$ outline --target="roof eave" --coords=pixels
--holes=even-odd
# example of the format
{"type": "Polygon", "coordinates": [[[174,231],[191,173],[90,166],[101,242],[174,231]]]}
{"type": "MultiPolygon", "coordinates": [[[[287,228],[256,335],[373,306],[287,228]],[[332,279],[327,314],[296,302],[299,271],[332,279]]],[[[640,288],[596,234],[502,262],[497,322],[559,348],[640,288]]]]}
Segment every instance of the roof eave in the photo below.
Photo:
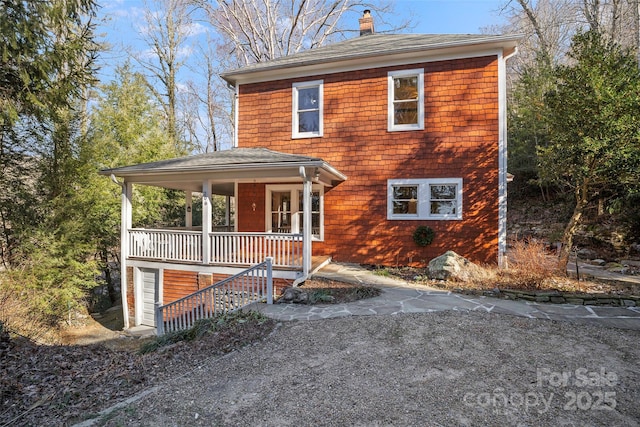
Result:
{"type": "Polygon", "coordinates": [[[154,176],[162,176],[173,175],[178,176],[182,174],[215,173],[223,172],[228,175],[230,180],[233,180],[233,174],[250,171],[254,172],[265,171],[284,170],[288,169],[293,170],[297,170],[301,167],[308,168],[319,168],[327,174],[335,181],[344,181],[348,178],[325,161],[318,159],[319,160],[264,163],[252,163],[221,165],[209,165],[175,168],[134,169],[120,168],[106,169],[99,171],[99,175],[108,176],[115,175],[113,176],[124,178],[150,178],[154,176]]]}
{"type": "Polygon", "coordinates": [[[357,53],[337,59],[332,58],[304,61],[295,64],[281,63],[255,70],[249,69],[245,70],[241,69],[221,74],[221,77],[231,85],[292,78],[317,74],[323,74],[376,67],[375,68],[404,63],[439,60],[444,57],[455,59],[456,57],[483,56],[484,52],[495,50],[501,50],[506,53],[514,51],[521,35],[511,35],[498,38],[476,39],[471,41],[439,43],[374,53],[357,53]]]}
{"type": "Polygon", "coordinates": [[[121,168],[105,169],[98,172],[102,175],[108,176],[112,174],[122,177],[134,175],[150,175],[154,174],[181,173],[203,172],[212,171],[227,171],[253,169],[278,169],[305,166],[320,166],[323,162],[320,160],[315,161],[299,162],[300,161],[288,162],[258,163],[248,163],[220,165],[201,165],[186,167],[162,168],[162,167],[150,169],[136,169],[126,170],[127,167],[121,168]]]}

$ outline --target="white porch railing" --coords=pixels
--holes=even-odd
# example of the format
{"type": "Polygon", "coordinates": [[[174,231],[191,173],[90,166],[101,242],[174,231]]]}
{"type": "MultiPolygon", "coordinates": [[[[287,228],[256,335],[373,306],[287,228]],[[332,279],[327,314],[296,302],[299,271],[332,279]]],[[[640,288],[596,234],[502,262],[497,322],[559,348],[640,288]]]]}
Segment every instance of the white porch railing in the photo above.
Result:
{"type": "Polygon", "coordinates": [[[202,231],[130,229],[129,234],[129,257],[134,258],[193,263],[236,265],[254,265],[259,263],[267,257],[273,258],[273,267],[279,267],[302,268],[302,234],[272,233],[210,233],[208,243],[210,247],[208,260],[203,260],[202,241],[202,231]]]}
{"type": "Polygon", "coordinates": [[[211,256],[210,263],[215,264],[230,264],[251,265],[256,264],[266,257],[273,257],[273,265],[277,267],[302,267],[302,235],[296,234],[274,233],[210,233],[211,256]]]}
{"type": "Polygon", "coordinates": [[[265,300],[269,304],[273,304],[273,288],[272,259],[268,257],[265,261],[229,278],[170,303],[161,306],[159,302],[155,309],[157,332],[159,336],[168,333],[191,328],[198,320],[205,319],[235,311],[253,303],[265,300]]]}
{"type": "Polygon", "coordinates": [[[164,260],[171,261],[194,262],[202,262],[202,233],[197,231],[133,229],[129,231],[129,257],[164,260]]]}

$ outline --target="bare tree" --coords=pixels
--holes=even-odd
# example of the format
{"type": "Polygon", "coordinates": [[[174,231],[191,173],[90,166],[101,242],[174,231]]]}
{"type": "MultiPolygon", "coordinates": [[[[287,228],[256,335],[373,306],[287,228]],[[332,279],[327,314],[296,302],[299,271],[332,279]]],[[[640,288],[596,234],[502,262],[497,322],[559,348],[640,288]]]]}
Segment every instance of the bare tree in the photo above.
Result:
{"type": "Polygon", "coordinates": [[[507,24],[491,29],[501,33],[518,33],[523,35],[519,48],[519,54],[510,61],[510,66],[516,80],[524,72],[535,65],[548,67],[563,61],[571,42],[571,38],[580,24],[581,16],[581,9],[576,0],[508,0],[500,11],[507,19],[507,24]]]}
{"type": "Polygon", "coordinates": [[[184,102],[182,106],[187,132],[195,143],[192,147],[201,152],[207,152],[218,151],[226,148],[233,139],[233,91],[223,80],[219,78],[219,74],[229,65],[225,59],[229,57],[222,52],[220,46],[210,37],[200,46],[195,55],[199,59],[188,66],[193,73],[199,76],[199,80],[188,82],[185,92],[182,97],[184,102]]]}
{"type": "MultiPolygon", "coordinates": [[[[348,34],[357,30],[351,25],[346,27],[342,18],[349,15],[359,16],[365,8],[378,16],[380,26],[387,25],[383,16],[391,11],[391,6],[387,4],[374,4],[357,0],[238,0],[234,1],[216,0],[191,0],[205,11],[209,22],[216,29],[236,61],[236,66],[266,61],[323,45],[329,41],[344,38],[348,34]]],[[[404,23],[392,30],[397,31],[408,27],[409,23],[404,23]]]]}
{"type": "Polygon", "coordinates": [[[219,151],[225,148],[225,141],[233,141],[231,109],[227,100],[231,98],[231,91],[221,85],[217,78],[218,73],[212,67],[207,70],[206,81],[201,84],[191,81],[187,83],[187,90],[181,96],[182,115],[186,133],[193,149],[202,152],[210,152],[219,151]]]}
{"type": "Polygon", "coordinates": [[[507,24],[493,29],[502,32],[522,33],[524,36],[519,49],[520,53],[511,62],[512,69],[519,75],[537,61],[543,61],[547,66],[563,62],[572,37],[579,30],[595,30],[621,45],[637,49],[640,48],[640,34],[638,12],[640,5],[640,0],[507,0],[500,12],[507,17],[507,24]]]}
{"type": "Polygon", "coordinates": [[[146,70],[150,89],[164,110],[168,136],[176,147],[184,151],[188,147],[184,147],[181,134],[183,130],[178,123],[178,88],[177,75],[184,62],[185,53],[190,49],[185,45],[193,27],[193,21],[189,12],[187,0],[152,0],[152,4],[145,3],[146,7],[144,18],[145,27],[141,31],[143,39],[149,48],[148,51],[134,55],[139,64],[146,70]]]}
{"type": "Polygon", "coordinates": [[[599,31],[600,21],[600,11],[601,7],[600,0],[583,0],[583,9],[584,15],[588,24],[590,28],[596,31],[599,31]]]}

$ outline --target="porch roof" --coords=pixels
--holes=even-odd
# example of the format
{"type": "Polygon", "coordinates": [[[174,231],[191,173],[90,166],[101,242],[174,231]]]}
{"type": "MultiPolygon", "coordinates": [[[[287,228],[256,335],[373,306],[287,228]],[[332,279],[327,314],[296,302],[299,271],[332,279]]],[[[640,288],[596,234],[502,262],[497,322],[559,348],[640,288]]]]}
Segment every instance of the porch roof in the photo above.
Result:
{"type": "Polygon", "coordinates": [[[121,177],[130,182],[182,190],[201,191],[203,179],[211,179],[216,194],[233,194],[233,182],[302,182],[301,169],[316,182],[328,186],[333,186],[348,178],[321,158],[284,153],[262,148],[233,148],[233,149],[121,167],[101,170],[100,175],[121,177]]]}

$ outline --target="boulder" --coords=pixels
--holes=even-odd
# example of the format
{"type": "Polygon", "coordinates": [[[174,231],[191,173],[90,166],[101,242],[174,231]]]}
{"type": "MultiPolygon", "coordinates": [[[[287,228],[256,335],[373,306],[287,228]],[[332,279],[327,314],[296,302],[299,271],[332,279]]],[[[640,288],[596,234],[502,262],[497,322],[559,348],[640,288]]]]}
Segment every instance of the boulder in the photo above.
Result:
{"type": "Polygon", "coordinates": [[[282,296],[278,300],[278,302],[283,303],[290,303],[307,304],[309,301],[309,297],[308,293],[296,287],[291,287],[284,289],[282,296]]]}
{"type": "Polygon", "coordinates": [[[452,251],[448,251],[442,255],[431,260],[428,265],[428,274],[431,279],[444,280],[452,280],[467,281],[478,271],[479,267],[463,257],[452,251]]]}
{"type": "Polygon", "coordinates": [[[621,260],[620,263],[621,264],[626,267],[640,268],[640,260],[621,260]]]}
{"type": "Polygon", "coordinates": [[[598,257],[598,255],[594,250],[587,248],[582,248],[577,251],[577,255],[579,259],[585,260],[589,260],[594,259],[598,257]]]}

